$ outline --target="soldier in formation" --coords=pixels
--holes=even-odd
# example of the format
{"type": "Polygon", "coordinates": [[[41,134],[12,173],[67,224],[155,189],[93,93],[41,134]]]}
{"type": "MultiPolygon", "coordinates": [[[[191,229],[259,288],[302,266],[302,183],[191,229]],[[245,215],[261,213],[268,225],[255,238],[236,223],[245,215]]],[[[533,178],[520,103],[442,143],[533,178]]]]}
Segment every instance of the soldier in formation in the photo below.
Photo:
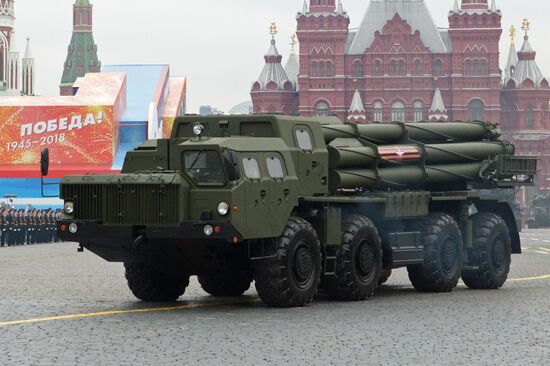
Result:
{"type": "Polygon", "coordinates": [[[15,209],[8,206],[2,206],[0,209],[0,246],[14,246],[36,244],[58,242],[57,233],[57,222],[61,215],[61,210],[46,209],[42,210],[32,208],[26,209],[15,209]]]}

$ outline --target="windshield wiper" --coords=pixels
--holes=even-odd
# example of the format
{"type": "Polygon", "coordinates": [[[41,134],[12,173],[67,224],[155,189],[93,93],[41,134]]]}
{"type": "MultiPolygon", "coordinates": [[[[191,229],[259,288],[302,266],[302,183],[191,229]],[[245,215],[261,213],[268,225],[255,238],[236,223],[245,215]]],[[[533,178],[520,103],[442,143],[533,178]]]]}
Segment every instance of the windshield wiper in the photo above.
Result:
{"type": "Polygon", "coordinates": [[[189,168],[186,170],[192,170],[198,161],[205,151],[206,150],[201,150],[197,155],[195,159],[193,161],[189,168]]]}

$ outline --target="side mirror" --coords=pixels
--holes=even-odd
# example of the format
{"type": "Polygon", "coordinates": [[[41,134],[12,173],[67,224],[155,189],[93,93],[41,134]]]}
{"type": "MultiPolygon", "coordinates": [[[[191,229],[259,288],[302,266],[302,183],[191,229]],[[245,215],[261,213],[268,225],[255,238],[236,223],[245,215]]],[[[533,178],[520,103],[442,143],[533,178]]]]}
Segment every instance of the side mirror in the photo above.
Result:
{"type": "Polygon", "coordinates": [[[41,152],[40,166],[41,170],[41,174],[43,177],[48,176],[49,170],[49,150],[48,148],[44,148],[41,152]]]}

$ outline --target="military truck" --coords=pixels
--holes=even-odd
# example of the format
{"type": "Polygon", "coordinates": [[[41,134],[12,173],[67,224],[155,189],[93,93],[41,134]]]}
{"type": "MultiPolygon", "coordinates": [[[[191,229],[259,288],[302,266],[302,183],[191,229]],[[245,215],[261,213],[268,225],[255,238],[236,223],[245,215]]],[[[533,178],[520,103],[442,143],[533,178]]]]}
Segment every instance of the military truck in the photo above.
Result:
{"type": "Polygon", "coordinates": [[[176,119],[171,138],[148,141],[127,154],[121,174],[70,176],[61,181],[61,196],[64,201],[64,215],[58,224],[60,238],[75,243],[109,261],[124,263],[129,288],[137,298],[146,301],[173,301],[183,295],[192,275],[197,275],[202,288],[212,296],[239,296],[249,289],[253,281],[261,299],[269,306],[284,307],[304,306],[312,301],[319,288],[323,288],[332,300],[359,301],[371,297],[379,285],[388,279],[392,269],[406,267],[413,286],[422,292],[450,292],[461,278],[469,288],[498,289],[507,281],[512,253],[521,253],[517,219],[507,201],[493,192],[533,184],[537,159],[515,156],[514,146],[502,140],[494,125],[484,122],[342,124],[332,118],[316,119],[270,115],[252,116],[187,116],[176,119]]]}
{"type": "Polygon", "coordinates": [[[530,229],[549,228],[550,226],[550,193],[540,193],[535,195],[534,199],[530,208],[529,216],[527,220],[528,225],[530,229]]]}

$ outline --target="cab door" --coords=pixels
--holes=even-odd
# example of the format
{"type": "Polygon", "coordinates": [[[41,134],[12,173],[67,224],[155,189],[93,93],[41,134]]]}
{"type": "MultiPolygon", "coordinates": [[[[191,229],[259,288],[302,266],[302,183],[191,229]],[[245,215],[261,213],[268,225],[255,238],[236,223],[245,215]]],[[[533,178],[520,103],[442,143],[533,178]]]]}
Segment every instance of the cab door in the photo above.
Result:
{"type": "Polygon", "coordinates": [[[324,171],[322,163],[322,157],[317,151],[316,146],[316,142],[314,141],[313,134],[309,126],[303,125],[296,125],[294,128],[294,136],[297,148],[298,157],[297,162],[298,162],[297,171],[299,179],[298,191],[300,195],[308,195],[312,192],[323,191],[322,184],[324,171]]]}
{"type": "Polygon", "coordinates": [[[288,178],[288,173],[285,162],[281,154],[277,153],[264,153],[264,159],[269,180],[269,190],[270,226],[274,231],[274,235],[281,235],[280,231],[285,227],[289,214],[292,210],[292,203],[290,199],[290,181],[288,178]]]}
{"type": "Polygon", "coordinates": [[[259,156],[255,155],[244,155],[241,160],[244,176],[246,180],[246,215],[247,225],[250,232],[248,236],[252,238],[257,238],[262,237],[269,233],[269,182],[260,164],[261,153],[259,156]]]}

